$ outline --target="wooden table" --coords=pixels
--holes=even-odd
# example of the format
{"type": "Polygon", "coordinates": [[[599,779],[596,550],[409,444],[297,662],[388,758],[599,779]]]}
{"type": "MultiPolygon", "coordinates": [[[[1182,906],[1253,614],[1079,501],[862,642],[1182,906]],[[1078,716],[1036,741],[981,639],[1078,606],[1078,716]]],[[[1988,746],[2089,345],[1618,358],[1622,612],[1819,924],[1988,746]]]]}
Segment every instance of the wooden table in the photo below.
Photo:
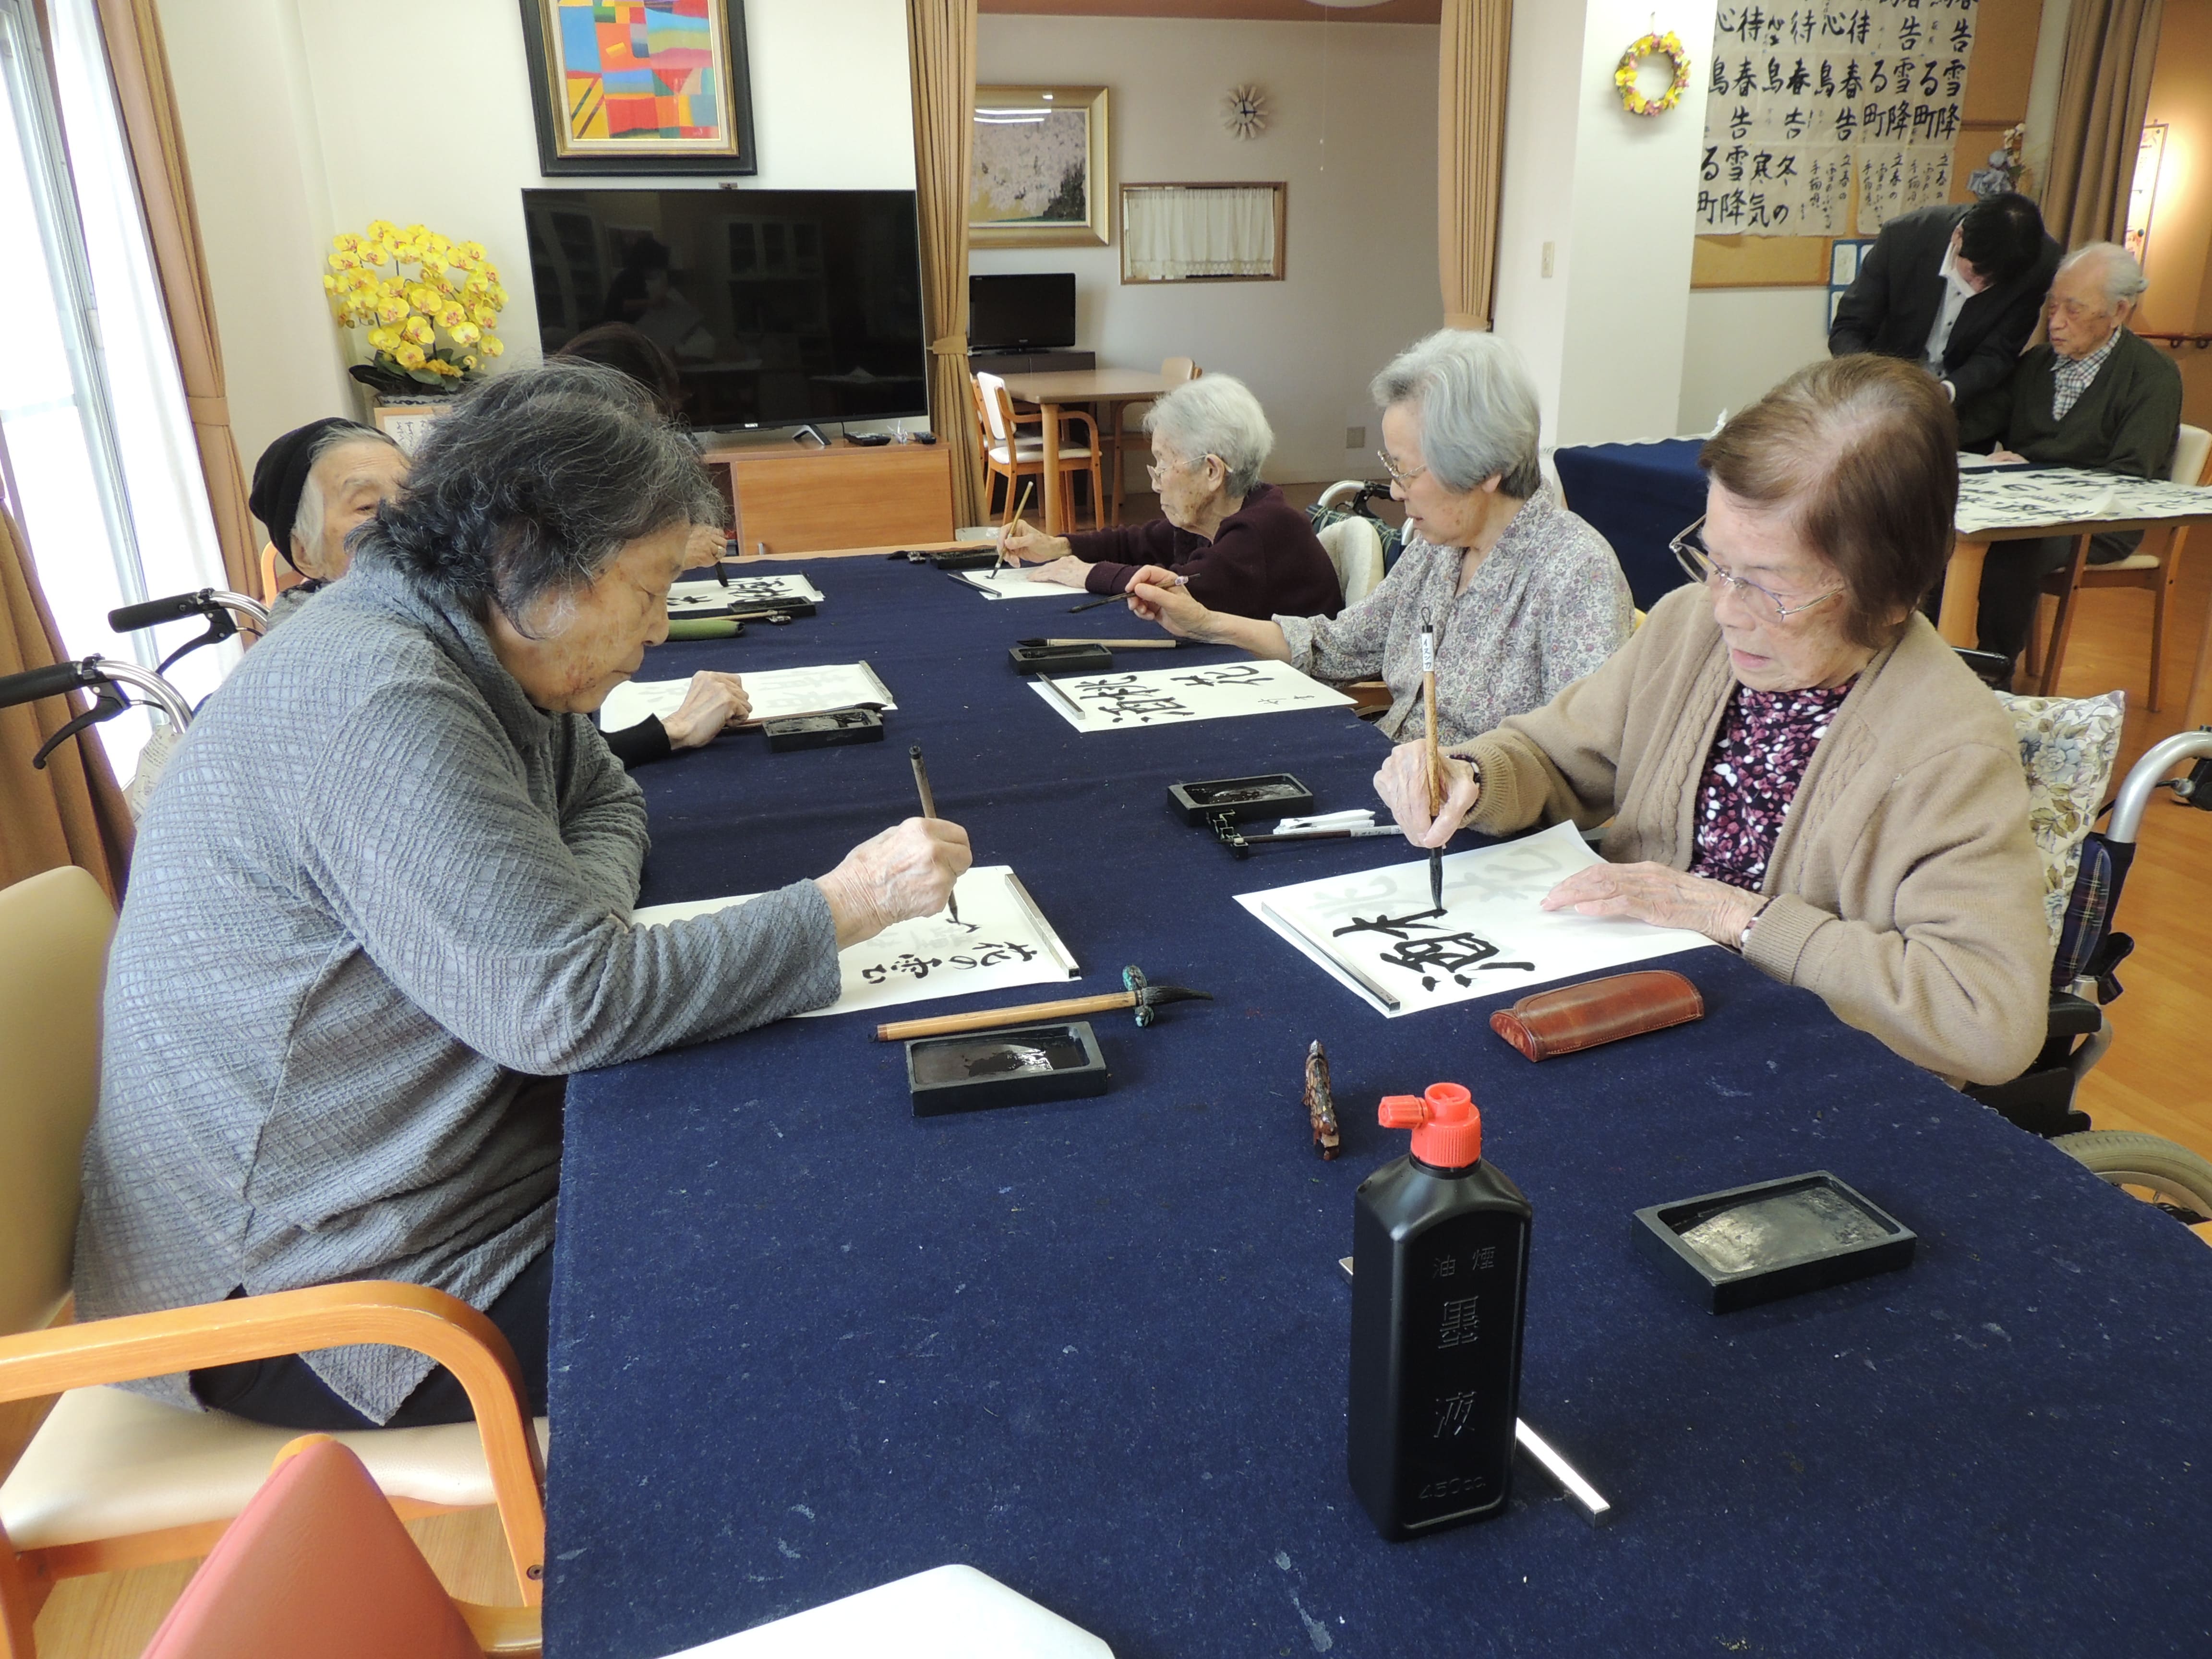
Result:
{"type": "MultiPolygon", "coordinates": [[[[1118,426],[1121,409],[1127,404],[1157,399],[1170,388],[1156,370],[1107,370],[1054,371],[1007,375],[1004,380],[1009,395],[1016,403],[1038,407],[1042,412],[1043,501],[1046,532],[1055,537],[1067,532],[1060,512],[1059,425],[1063,406],[1073,404],[1100,405],[1106,417],[1118,426]]],[[[1122,487],[1117,444],[1113,460],[1112,517],[1118,521],[1122,487]]],[[[1100,436],[1102,465],[1106,459],[1103,421],[1100,436]]]]}

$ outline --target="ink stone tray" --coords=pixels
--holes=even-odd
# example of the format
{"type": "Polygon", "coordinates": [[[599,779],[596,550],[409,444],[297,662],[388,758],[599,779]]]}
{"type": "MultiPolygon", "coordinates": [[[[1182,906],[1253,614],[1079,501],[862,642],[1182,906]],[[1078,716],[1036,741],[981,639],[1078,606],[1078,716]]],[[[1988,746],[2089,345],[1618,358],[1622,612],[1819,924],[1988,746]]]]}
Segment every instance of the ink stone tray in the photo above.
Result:
{"type": "Polygon", "coordinates": [[[1714,1313],[1724,1313],[1907,1266],[1914,1255],[1917,1236],[1828,1171],[1816,1171],[1637,1210],[1632,1230],[1640,1244],[1678,1281],[1692,1286],[1714,1313]]]}
{"type": "Polygon", "coordinates": [[[1110,649],[1097,644],[1074,645],[1015,646],[1010,649],[1010,659],[1015,672],[1024,674],[1043,673],[1076,675],[1111,672],[1115,661],[1110,649]]]}
{"type": "Polygon", "coordinates": [[[1091,1024],[1083,1020],[909,1040],[905,1048],[914,1115],[928,1116],[1103,1095],[1109,1091],[1109,1074],[1091,1024]]]}
{"type": "Polygon", "coordinates": [[[1308,812],[1315,803],[1310,791],[1291,775],[1277,774],[1176,784],[1170,787],[1170,799],[1187,824],[1200,828],[1222,817],[1238,823],[1258,817],[1296,817],[1308,812]]]}
{"type": "Polygon", "coordinates": [[[778,752],[878,742],[883,741],[884,728],[879,712],[872,708],[858,706],[822,713],[767,720],[762,726],[769,750],[778,752]]]}

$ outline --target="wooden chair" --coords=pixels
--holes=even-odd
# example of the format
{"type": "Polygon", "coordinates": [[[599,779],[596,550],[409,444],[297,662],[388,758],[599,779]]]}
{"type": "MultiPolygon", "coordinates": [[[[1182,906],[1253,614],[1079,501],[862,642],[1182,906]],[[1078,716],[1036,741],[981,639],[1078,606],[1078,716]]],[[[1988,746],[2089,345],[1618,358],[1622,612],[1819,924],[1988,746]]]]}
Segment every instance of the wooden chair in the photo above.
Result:
{"type": "Polygon", "coordinates": [[[275,1468],[191,1579],[145,1650],[144,1659],[481,1659],[485,1653],[538,1653],[539,1625],[535,1609],[477,1607],[452,1601],[357,1457],[326,1435],[295,1439],[280,1452],[275,1468]]]}
{"type": "MultiPolygon", "coordinates": [[[[2096,566],[2087,562],[2089,537],[2076,537],[2069,565],[2045,580],[2042,591],[2058,601],[2045,652],[2036,630],[2031,630],[2027,668],[2041,695],[2054,696],[2077,613],[2077,594],[2084,588],[2131,588],[2148,591],[2154,598],[2148,708],[2154,713],[2161,708],[2166,617],[2188,532],[2186,526],[2149,529],[2139,550],[2112,563],[2096,566]]],[[[2169,478],[2173,483],[2197,485],[2212,483],[2212,431],[2184,423],[2180,428],[2169,478]]]]}
{"type": "Polygon", "coordinates": [[[261,586],[259,597],[264,605],[273,602],[280,592],[300,584],[305,579],[287,559],[282,558],[272,543],[265,542],[261,555],[261,586]]]}
{"type": "MultiPolygon", "coordinates": [[[[1130,442],[1131,436],[1141,434],[1141,415],[1152,405],[1149,400],[1110,406],[1111,419],[1104,430],[1109,471],[1112,481],[1111,523],[1121,524],[1125,484],[1125,455],[1134,447],[1147,454],[1149,450],[1130,442]],[[1140,417],[1133,426],[1131,422],[1132,415],[1140,417]]],[[[1188,356],[1172,356],[1163,359],[1159,378],[1170,388],[1201,377],[1202,370],[1188,356]]]]}
{"type": "MultiPolygon", "coordinates": [[[[1004,480],[1009,507],[1016,498],[1016,480],[1028,477],[1042,481],[1044,467],[1042,415],[1018,416],[1002,377],[978,371],[970,376],[985,471],[985,508],[995,521],[999,510],[994,506],[996,481],[1004,480]],[[1023,435],[1022,427],[1039,428],[1036,437],[1023,435]]],[[[1082,411],[1063,410],[1059,457],[1062,495],[1060,511],[1062,525],[1073,527],[1075,523],[1073,481],[1078,472],[1088,468],[1094,520],[1103,522],[1103,501],[1099,434],[1095,419],[1082,411]],[[1066,428],[1077,425],[1089,430],[1087,446],[1068,443],[1066,428]]]]}
{"type": "Polygon", "coordinates": [[[519,1373],[507,1340],[487,1317],[453,1297],[415,1284],[368,1282],[320,1286],[84,1323],[66,1323],[82,1149],[97,1097],[100,995],[113,910],[84,870],[64,866],[1,890],[0,893],[0,1656],[32,1656],[34,1617],[59,1578],[204,1556],[259,1486],[273,1455],[292,1435],[219,1413],[184,1410],[109,1385],[199,1368],[358,1343],[388,1343],[423,1353],[455,1372],[475,1410],[475,1424],[344,1434],[402,1518],[496,1504],[525,1606],[540,1602],[544,1555],[543,1462],[519,1373]]]}

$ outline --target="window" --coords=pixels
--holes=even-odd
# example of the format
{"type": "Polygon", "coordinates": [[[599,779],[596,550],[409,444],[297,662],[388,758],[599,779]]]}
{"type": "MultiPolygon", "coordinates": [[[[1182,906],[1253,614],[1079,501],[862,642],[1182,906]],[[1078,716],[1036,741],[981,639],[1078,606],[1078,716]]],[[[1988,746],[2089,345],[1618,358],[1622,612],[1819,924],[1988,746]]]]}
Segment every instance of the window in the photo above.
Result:
{"type": "Polygon", "coordinates": [[[1281,280],[1285,274],[1285,185],[1279,184],[1126,184],[1122,188],[1122,282],[1128,283],[1209,280],[1281,280]]]}
{"type": "MultiPolygon", "coordinates": [[[[50,0],[51,39],[42,36],[32,0],[0,0],[0,313],[10,321],[9,347],[0,354],[0,483],[22,528],[68,653],[112,655],[152,665],[198,626],[176,623],[154,637],[115,635],[105,621],[110,608],[149,596],[228,585],[92,0],[50,0]]],[[[186,658],[172,676],[188,700],[204,696],[235,659],[236,643],[186,658]]],[[[127,776],[152,724],[139,713],[100,727],[118,773],[127,776]]]]}

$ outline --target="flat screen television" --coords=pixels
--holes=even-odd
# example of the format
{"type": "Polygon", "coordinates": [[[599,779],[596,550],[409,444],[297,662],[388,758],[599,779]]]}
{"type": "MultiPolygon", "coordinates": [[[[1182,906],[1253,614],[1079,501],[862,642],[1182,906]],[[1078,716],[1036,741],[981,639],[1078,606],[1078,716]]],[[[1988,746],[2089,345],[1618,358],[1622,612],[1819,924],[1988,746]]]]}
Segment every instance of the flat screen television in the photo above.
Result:
{"type": "Polygon", "coordinates": [[[1076,342],[1076,279],[1072,272],[970,275],[969,349],[973,352],[1029,350],[1072,347],[1076,342]]]}
{"type": "Polygon", "coordinates": [[[524,189],[522,195],[543,348],[549,354],[584,330],[605,321],[627,321],[653,337],[675,362],[683,386],[683,418],[702,429],[927,416],[928,399],[915,200],[913,191],[682,189],[524,189]]]}

